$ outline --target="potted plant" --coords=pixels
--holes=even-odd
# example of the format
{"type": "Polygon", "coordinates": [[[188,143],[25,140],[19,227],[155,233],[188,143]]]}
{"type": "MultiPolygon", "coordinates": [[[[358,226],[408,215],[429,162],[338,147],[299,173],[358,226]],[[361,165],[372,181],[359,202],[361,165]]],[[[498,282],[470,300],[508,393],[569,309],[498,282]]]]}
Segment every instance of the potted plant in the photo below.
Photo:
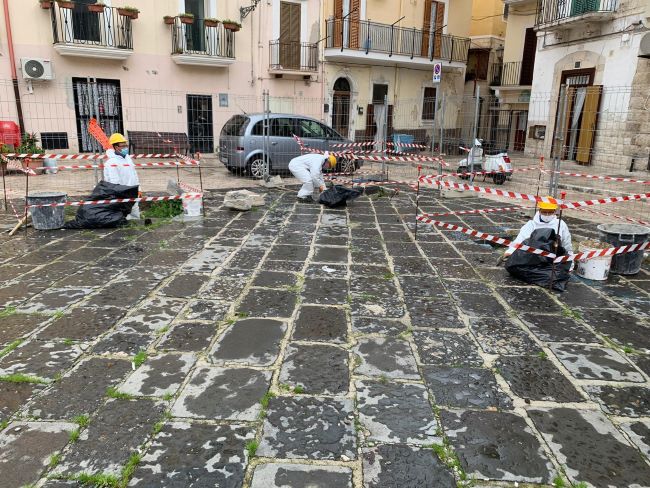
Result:
{"type": "Polygon", "coordinates": [[[87,5],[87,8],[89,12],[98,13],[102,13],[104,10],[106,6],[103,2],[98,2],[96,3],[87,5]]]}
{"type": "Polygon", "coordinates": [[[127,17],[133,20],[137,19],[140,11],[137,8],[129,6],[124,6],[126,7],[119,7],[117,8],[118,14],[122,16],[127,17]]]}
{"type": "Polygon", "coordinates": [[[179,14],[179,16],[181,23],[186,24],[193,24],[194,22],[194,14],[185,12],[187,13],[183,13],[179,14]]]}
{"type": "Polygon", "coordinates": [[[41,8],[46,9],[51,9],[53,5],[53,1],[55,0],[39,0],[39,1],[41,8]]]}
{"type": "Polygon", "coordinates": [[[207,18],[203,20],[206,27],[217,27],[220,22],[218,19],[212,18],[207,18]]]}
{"type": "Polygon", "coordinates": [[[239,31],[241,27],[240,23],[233,20],[227,19],[222,21],[222,25],[223,24],[225,29],[230,31],[235,32],[239,31]]]}
{"type": "Polygon", "coordinates": [[[62,8],[69,9],[73,9],[74,7],[74,3],[73,1],[61,0],[56,0],[59,7],[62,8]]]}
{"type": "Polygon", "coordinates": [[[175,17],[173,16],[167,15],[163,17],[164,23],[167,25],[173,25],[175,21],[175,17]]]}

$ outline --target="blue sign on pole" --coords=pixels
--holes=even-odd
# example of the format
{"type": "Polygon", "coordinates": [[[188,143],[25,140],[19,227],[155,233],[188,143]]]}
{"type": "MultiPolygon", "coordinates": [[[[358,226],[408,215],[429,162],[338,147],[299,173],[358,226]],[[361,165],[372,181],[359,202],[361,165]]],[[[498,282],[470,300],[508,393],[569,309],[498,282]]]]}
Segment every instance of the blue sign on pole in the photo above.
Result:
{"type": "Polygon", "coordinates": [[[433,83],[440,83],[441,81],[442,67],[442,63],[436,63],[434,64],[433,73],[433,80],[432,78],[433,83]]]}

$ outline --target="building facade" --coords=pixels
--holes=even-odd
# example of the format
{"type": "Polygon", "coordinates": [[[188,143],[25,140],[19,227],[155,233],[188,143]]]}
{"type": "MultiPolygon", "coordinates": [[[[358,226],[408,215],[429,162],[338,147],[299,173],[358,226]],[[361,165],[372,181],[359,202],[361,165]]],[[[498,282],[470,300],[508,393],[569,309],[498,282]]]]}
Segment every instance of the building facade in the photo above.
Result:
{"type": "MultiPolygon", "coordinates": [[[[387,2],[378,0],[323,0],[324,65],[324,84],[325,120],[341,133],[354,140],[371,140],[399,133],[407,134],[419,143],[428,144],[432,141],[436,114],[440,112],[436,99],[443,95],[462,96],[469,44],[469,35],[472,0],[393,0],[387,8],[387,2]],[[433,83],[433,68],[435,63],[442,63],[441,83],[433,83]],[[378,133],[387,118],[388,135],[378,133]]],[[[444,126],[455,127],[458,111],[446,110],[444,126]]]]}
{"type": "Polygon", "coordinates": [[[1,120],[21,121],[25,132],[37,133],[46,148],[85,152],[99,149],[85,129],[91,117],[97,118],[106,131],[186,133],[193,151],[214,152],[220,128],[233,113],[262,111],[262,90],[271,91],[271,110],[299,111],[320,117],[322,92],[318,41],[321,37],[320,0],[275,0],[242,2],[238,0],[132,0],[128,2],[139,10],[138,19],[131,19],[120,9],[125,3],[120,0],[104,0],[105,8],[97,7],[95,0],[77,0],[73,2],[41,2],[34,0],[7,0],[9,23],[0,9],[0,79],[4,83],[0,88],[1,120]],[[12,66],[9,46],[12,42],[23,117],[18,116],[12,88],[12,66]],[[211,19],[233,19],[243,24],[237,33],[222,22],[216,23],[211,19]],[[295,99],[315,101],[307,107],[294,106],[295,99]],[[194,18],[181,17],[181,13],[192,13],[194,18]],[[8,36],[8,23],[13,33],[8,36]]]}

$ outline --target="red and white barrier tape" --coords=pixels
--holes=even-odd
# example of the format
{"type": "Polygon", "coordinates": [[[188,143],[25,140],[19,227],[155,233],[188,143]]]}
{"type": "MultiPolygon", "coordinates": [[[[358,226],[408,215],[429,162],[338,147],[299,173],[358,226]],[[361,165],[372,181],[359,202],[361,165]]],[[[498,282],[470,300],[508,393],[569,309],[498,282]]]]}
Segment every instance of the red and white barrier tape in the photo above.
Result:
{"type": "Polygon", "coordinates": [[[554,260],[555,263],[560,263],[574,260],[576,261],[581,260],[583,261],[600,257],[612,256],[627,253],[641,251],[650,247],[650,241],[646,242],[613,248],[583,252],[576,254],[556,257],[554,260]]]}
{"type": "Polygon", "coordinates": [[[527,207],[516,206],[514,207],[492,208],[472,210],[455,211],[435,213],[423,213],[420,215],[427,217],[435,217],[457,215],[477,214],[488,213],[495,213],[511,211],[520,210],[527,210],[527,207]]]}
{"type": "Polygon", "coordinates": [[[455,225],[427,218],[422,215],[417,215],[417,220],[425,223],[449,230],[460,232],[484,240],[508,247],[513,247],[534,254],[549,257],[554,259],[557,257],[555,254],[528,246],[523,244],[516,244],[507,239],[465,228],[455,225]]]}
{"type": "Polygon", "coordinates": [[[539,169],[536,165],[535,167],[521,168],[514,168],[510,171],[487,171],[459,173],[444,173],[441,175],[432,175],[439,177],[458,177],[465,176],[469,177],[473,175],[476,176],[486,175],[487,176],[495,174],[504,173],[526,172],[538,170],[539,169]]]}
{"type": "MultiPolygon", "coordinates": [[[[91,164],[87,165],[71,165],[35,168],[37,170],[69,170],[92,169],[102,169],[106,167],[129,167],[132,165],[126,164],[112,164],[108,165],[104,164],[91,164]]],[[[198,162],[194,163],[186,162],[147,162],[145,163],[134,163],[134,167],[167,167],[190,166],[199,166],[198,162]]]]}
{"type": "Polygon", "coordinates": [[[491,194],[508,198],[515,199],[541,202],[558,203],[561,209],[570,209],[589,206],[638,200],[650,198],[650,193],[630,195],[583,201],[567,202],[561,200],[548,197],[541,197],[536,195],[524,194],[516,192],[500,190],[496,189],[449,182],[439,180],[437,175],[428,175],[420,177],[420,182],[436,186],[443,186],[451,188],[460,189],[487,194],[491,194]]]}
{"type": "Polygon", "coordinates": [[[441,164],[446,167],[449,167],[450,165],[440,158],[436,157],[428,156],[364,156],[363,158],[359,158],[367,161],[382,162],[433,162],[441,164]]]}
{"type": "Polygon", "coordinates": [[[106,204],[121,203],[144,202],[176,200],[191,199],[197,199],[202,198],[203,194],[192,194],[188,193],[183,195],[177,196],[147,197],[134,198],[112,199],[108,200],[78,201],[59,203],[46,204],[28,205],[28,208],[59,207],[93,205],[106,204]]]}
{"type": "MultiPolygon", "coordinates": [[[[107,154],[40,154],[18,153],[9,153],[5,156],[12,158],[25,159],[23,158],[38,159],[71,160],[99,160],[108,158],[107,154]]],[[[148,159],[171,158],[177,157],[177,155],[172,153],[152,153],[150,154],[138,154],[130,155],[132,159],[148,159]]]]}
{"type": "Polygon", "coordinates": [[[578,208],[574,210],[576,210],[589,213],[607,216],[613,218],[643,225],[650,225],[650,222],[639,220],[634,219],[627,217],[617,215],[606,212],[598,211],[592,209],[582,208],[578,208]]]}
{"type": "MultiPolygon", "coordinates": [[[[574,173],[559,171],[555,171],[554,173],[567,176],[578,177],[582,177],[590,179],[607,180],[607,181],[626,182],[637,183],[641,184],[650,185],[650,181],[646,181],[620,177],[604,176],[586,174],[574,173]]],[[[553,171],[543,171],[546,173],[553,173],[553,171]]]]}
{"type": "Polygon", "coordinates": [[[330,178],[325,177],[325,179],[334,181],[338,183],[348,184],[354,187],[380,186],[391,185],[406,185],[414,189],[418,185],[412,181],[391,180],[387,181],[379,181],[359,182],[355,182],[352,180],[342,180],[330,178]]]}
{"type": "Polygon", "coordinates": [[[202,193],[201,189],[194,187],[183,182],[180,182],[178,183],[179,187],[180,187],[187,191],[201,194],[202,193]]]}
{"type": "MultiPolygon", "coordinates": [[[[368,141],[364,142],[342,143],[336,143],[331,145],[331,147],[340,148],[365,147],[371,146],[382,145],[381,142],[368,141]]],[[[419,144],[409,143],[402,143],[386,142],[385,145],[391,147],[396,146],[401,147],[414,148],[427,149],[427,146],[419,144]]]]}
{"type": "Polygon", "coordinates": [[[20,171],[26,174],[37,176],[33,169],[29,168],[29,166],[24,167],[22,162],[17,161],[8,159],[4,154],[0,154],[0,160],[6,164],[7,169],[20,171]]]}

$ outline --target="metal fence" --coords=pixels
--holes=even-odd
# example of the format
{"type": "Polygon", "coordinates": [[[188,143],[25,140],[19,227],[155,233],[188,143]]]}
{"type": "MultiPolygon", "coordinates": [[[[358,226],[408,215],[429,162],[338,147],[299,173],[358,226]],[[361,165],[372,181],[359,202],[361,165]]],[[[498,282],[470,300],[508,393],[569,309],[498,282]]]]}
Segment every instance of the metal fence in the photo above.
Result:
{"type": "MultiPolygon", "coordinates": [[[[25,124],[23,147],[32,144],[49,153],[86,153],[100,148],[90,145],[86,127],[90,118],[97,118],[107,133],[119,128],[129,138],[132,152],[202,154],[205,188],[239,187],[255,183],[250,179],[251,170],[268,162],[271,172],[285,172],[290,159],[302,153],[293,135],[299,136],[309,150],[356,153],[340,158],[342,171],[356,165],[359,177],[384,177],[414,182],[420,165],[423,172],[439,173],[441,165],[431,158],[441,157],[447,164],[444,173],[456,172],[462,159],[476,136],[482,140],[483,153],[507,152],[516,171],[498,188],[527,193],[567,192],[567,200],[579,200],[648,193],[650,186],[650,107],[648,87],[611,87],[567,86],[558,94],[497,96],[486,86],[474,91],[474,83],[466,84],[467,95],[449,95],[430,88],[413,98],[317,98],[244,95],[125,89],[118,85],[104,86],[102,80],[84,80],[40,86],[22,100],[25,124]],[[341,143],[366,143],[354,148],[341,148],[341,143]],[[263,117],[265,105],[270,113],[294,115],[263,117]],[[545,158],[544,173],[538,172],[541,158],[545,158]],[[37,141],[25,138],[25,134],[35,134],[37,141]]],[[[64,189],[71,195],[88,195],[100,173],[90,170],[48,172],[37,169],[29,188],[64,189]]],[[[192,168],[139,168],[143,192],[165,192],[169,178],[198,187],[198,172],[192,168]]],[[[646,199],[601,207],[605,211],[650,221],[650,210],[646,199]]],[[[17,122],[11,81],[0,82],[0,108],[5,120],[17,122]]],[[[25,192],[24,175],[15,171],[7,174],[7,183],[15,199],[25,192]]],[[[475,182],[488,186],[496,186],[490,177],[477,176],[475,182]]],[[[0,137],[7,145],[14,140],[5,127],[0,137]]],[[[24,147],[18,152],[32,152],[24,147]]]]}
{"type": "Polygon", "coordinates": [[[171,25],[172,29],[172,54],[188,54],[235,59],[235,33],[227,29],[220,23],[217,24],[209,20],[203,19],[193,19],[191,24],[182,23],[180,17],[176,17],[171,25]]]}

